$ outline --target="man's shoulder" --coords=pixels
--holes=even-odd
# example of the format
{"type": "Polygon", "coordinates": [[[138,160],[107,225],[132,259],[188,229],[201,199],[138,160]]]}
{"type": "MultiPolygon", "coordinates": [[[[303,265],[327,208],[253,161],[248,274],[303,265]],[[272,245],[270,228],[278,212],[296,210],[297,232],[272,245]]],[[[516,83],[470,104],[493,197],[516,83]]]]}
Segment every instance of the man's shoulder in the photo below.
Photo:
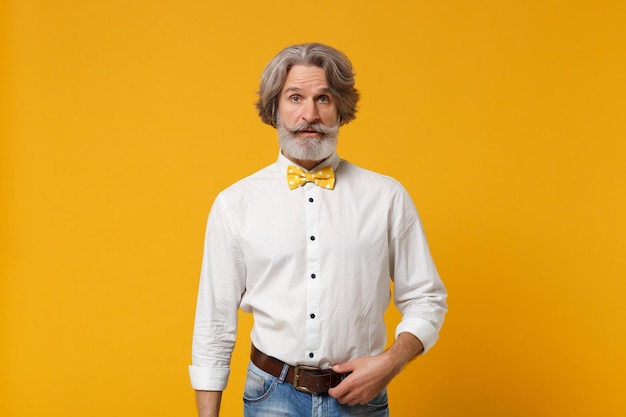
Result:
{"type": "Polygon", "coordinates": [[[391,176],[369,169],[363,167],[342,159],[340,169],[344,171],[345,176],[351,181],[355,182],[368,184],[369,188],[378,187],[389,189],[394,189],[403,190],[404,188],[398,180],[391,176]]]}

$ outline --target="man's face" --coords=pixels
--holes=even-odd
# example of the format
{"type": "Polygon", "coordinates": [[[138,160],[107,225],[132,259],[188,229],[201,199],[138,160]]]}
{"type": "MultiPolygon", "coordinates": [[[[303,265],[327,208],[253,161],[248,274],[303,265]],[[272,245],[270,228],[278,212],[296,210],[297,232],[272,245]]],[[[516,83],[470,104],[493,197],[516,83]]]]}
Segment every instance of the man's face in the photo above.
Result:
{"type": "Polygon", "coordinates": [[[324,70],[318,67],[297,65],[293,67],[288,74],[278,100],[278,111],[277,126],[281,148],[288,158],[304,161],[320,161],[330,156],[336,148],[338,128],[338,114],[335,102],[329,91],[324,70]]]}

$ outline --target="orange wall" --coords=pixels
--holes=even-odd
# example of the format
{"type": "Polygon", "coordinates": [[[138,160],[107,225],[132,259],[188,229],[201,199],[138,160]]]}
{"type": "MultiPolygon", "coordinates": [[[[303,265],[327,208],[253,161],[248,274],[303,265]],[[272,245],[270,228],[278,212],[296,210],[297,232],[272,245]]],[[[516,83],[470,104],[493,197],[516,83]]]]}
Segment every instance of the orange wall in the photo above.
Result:
{"type": "MultiPolygon", "coordinates": [[[[625,220],[626,10],[622,1],[391,1],[381,6],[359,0],[307,2],[265,2],[9,0],[2,3],[0,86],[0,234],[0,415],[8,417],[53,416],[192,416],[195,406],[187,375],[194,308],[205,219],[215,194],[236,180],[274,161],[277,151],[274,130],[260,123],[252,106],[261,69],[277,51],[288,44],[315,40],[332,44],[351,56],[363,100],[357,121],[341,130],[340,153],[345,159],[399,178],[412,194],[425,223],[433,254],[450,293],[450,310],[438,346],[410,366],[391,386],[393,416],[626,416],[625,383],[625,220]]],[[[245,316],[223,407],[225,416],[239,415],[250,319],[245,316]]],[[[398,315],[391,309],[388,320],[392,329],[398,315]]]]}

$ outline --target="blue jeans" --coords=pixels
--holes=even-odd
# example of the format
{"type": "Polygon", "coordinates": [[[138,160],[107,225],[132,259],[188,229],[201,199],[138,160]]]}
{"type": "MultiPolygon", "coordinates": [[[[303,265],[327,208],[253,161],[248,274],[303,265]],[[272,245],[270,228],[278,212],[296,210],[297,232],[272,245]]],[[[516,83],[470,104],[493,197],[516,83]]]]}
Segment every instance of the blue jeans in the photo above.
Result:
{"type": "Polygon", "coordinates": [[[352,416],[385,417],[389,416],[386,390],[381,391],[369,404],[355,406],[343,405],[333,398],[326,394],[310,394],[297,391],[292,384],[284,381],[288,367],[284,368],[281,377],[277,378],[261,370],[252,363],[249,364],[244,394],[244,417],[331,417],[352,416]]]}

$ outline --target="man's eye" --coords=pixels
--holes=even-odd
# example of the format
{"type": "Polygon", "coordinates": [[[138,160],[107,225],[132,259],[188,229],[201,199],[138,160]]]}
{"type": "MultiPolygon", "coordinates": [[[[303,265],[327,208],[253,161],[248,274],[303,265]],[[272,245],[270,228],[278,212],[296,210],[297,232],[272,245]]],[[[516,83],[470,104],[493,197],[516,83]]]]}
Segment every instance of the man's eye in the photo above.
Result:
{"type": "Polygon", "coordinates": [[[318,100],[323,103],[327,103],[330,102],[330,98],[327,96],[320,96],[318,100]]]}
{"type": "Polygon", "coordinates": [[[298,96],[291,96],[290,99],[292,102],[298,102],[300,101],[300,97],[298,96]]]}

